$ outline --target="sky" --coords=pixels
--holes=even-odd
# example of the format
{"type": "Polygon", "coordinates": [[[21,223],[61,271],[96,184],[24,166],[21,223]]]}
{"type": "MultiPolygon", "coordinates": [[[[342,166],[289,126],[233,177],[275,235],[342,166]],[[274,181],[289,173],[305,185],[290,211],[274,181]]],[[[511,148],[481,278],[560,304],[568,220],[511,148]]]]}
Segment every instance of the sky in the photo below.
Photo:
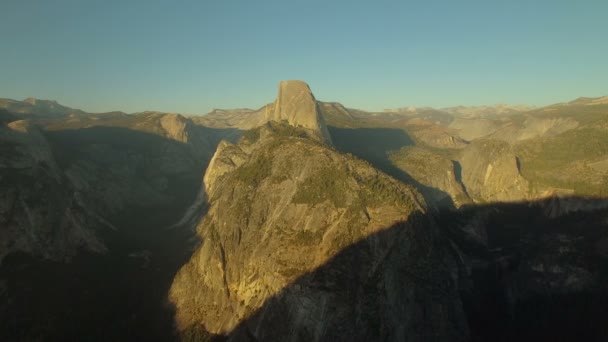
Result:
{"type": "Polygon", "coordinates": [[[122,0],[1,0],[0,8],[0,98],[20,99],[30,97],[55,100],[64,105],[92,112],[119,110],[129,113],[150,110],[202,115],[214,108],[257,108],[275,99],[279,80],[298,79],[308,82],[318,100],[340,102],[348,107],[369,110],[410,106],[448,107],[458,105],[525,104],[538,106],[569,101],[581,96],[608,96],[608,0],[415,1],[299,0],[132,1],[122,0]]]}

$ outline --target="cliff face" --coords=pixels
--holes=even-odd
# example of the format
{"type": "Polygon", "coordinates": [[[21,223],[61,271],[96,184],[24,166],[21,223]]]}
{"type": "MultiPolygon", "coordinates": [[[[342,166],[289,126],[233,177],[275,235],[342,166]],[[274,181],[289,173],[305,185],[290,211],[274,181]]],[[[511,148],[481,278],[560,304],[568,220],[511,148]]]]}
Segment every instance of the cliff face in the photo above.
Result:
{"type": "Polygon", "coordinates": [[[287,121],[290,125],[303,128],[310,132],[312,137],[324,142],[331,144],[331,138],[326,126],[323,116],[320,114],[317,102],[309,86],[301,81],[292,80],[288,81],[281,81],[279,85],[278,95],[273,108],[266,113],[266,119],[276,121],[287,121]]]}
{"type": "MultiPolygon", "coordinates": [[[[323,116],[320,107],[327,109],[329,104],[320,103],[316,100],[309,86],[305,82],[296,80],[280,81],[277,97],[274,102],[268,104],[257,110],[242,109],[232,110],[215,110],[201,117],[192,118],[196,122],[209,127],[224,128],[236,128],[242,130],[254,129],[270,121],[280,122],[284,121],[293,126],[301,128],[310,138],[329,144],[333,143],[323,116]]],[[[343,107],[343,112],[348,113],[343,107]]]]}
{"type": "Polygon", "coordinates": [[[461,175],[462,171],[458,162],[446,158],[423,148],[415,147],[407,147],[391,155],[391,160],[397,167],[406,172],[428,190],[421,190],[428,202],[432,203],[440,207],[450,206],[451,203],[456,208],[473,203],[466,191],[462,183],[461,175]]]}
{"type": "Polygon", "coordinates": [[[196,229],[203,243],[174,279],[169,298],[175,304],[178,327],[187,338],[194,331],[204,329],[217,334],[228,334],[237,341],[247,334],[259,340],[298,340],[317,341],[339,338],[349,340],[362,338],[398,340],[423,336],[449,337],[457,340],[466,336],[466,328],[457,296],[453,272],[456,267],[446,253],[438,253],[432,246],[442,243],[433,224],[423,215],[426,210],[420,196],[411,188],[379,172],[364,162],[338,153],[306,137],[306,133],[284,124],[271,123],[243,137],[238,145],[221,144],[205,176],[210,205],[208,212],[196,229]],[[441,324],[429,324],[418,311],[442,316],[441,324]],[[328,262],[333,265],[322,277],[309,275],[328,262]],[[445,288],[433,289],[434,281],[444,281],[445,288]],[[342,250],[354,244],[359,246],[346,254],[342,250]],[[243,325],[243,321],[253,315],[257,318],[243,325]]]}
{"type": "Polygon", "coordinates": [[[75,254],[78,248],[99,252],[105,251],[105,245],[96,237],[95,230],[112,227],[83,203],[82,198],[69,183],[58,166],[50,146],[45,138],[38,129],[25,120],[17,120],[9,123],[0,129],[0,185],[3,190],[0,193],[0,263],[7,254],[18,251],[39,255],[47,258],[64,260],[75,254]]]}
{"type": "Polygon", "coordinates": [[[99,231],[107,229],[128,231],[138,224],[137,213],[141,210],[150,210],[159,220],[164,221],[182,211],[194,200],[206,165],[210,159],[218,139],[212,131],[193,124],[191,120],[176,114],[148,113],[133,115],[105,115],[85,116],[76,121],[71,118],[60,118],[36,123],[16,119],[25,116],[19,113],[8,115],[0,129],[0,146],[3,152],[0,156],[0,181],[6,190],[0,194],[0,233],[3,237],[0,247],[0,259],[11,252],[21,251],[51,259],[69,259],[80,248],[99,252],[106,251],[106,243],[99,236],[99,231]]]}
{"type": "Polygon", "coordinates": [[[180,228],[168,229],[191,204],[201,184],[204,169],[214,150],[220,132],[195,125],[184,116],[158,113],[131,115],[88,115],[78,118],[17,120],[25,115],[0,110],[0,315],[0,340],[13,341],[38,339],[53,340],[79,340],[83,338],[114,340],[173,340],[172,311],[163,305],[173,275],[188,258],[193,245],[192,232],[180,228]],[[101,326],[105,327],[98,333],[91,333],[101,326]],[[107,327],[108,320],[118,323],[107,327]]]}
{"type": "Polygon", "coordinates": [[[504,142],[493,140],[481,140],[470,144],[463,150],[459,160],[462,167],[462,181],[468,194],[475,200],[490,202],[499,201],[513,201],[524,200],[529,197],[529,182],[520,175],[519,161],[509,144],[504,142]]]}
{"type": "MultiPolygon", "coordinates": [[[[404,147],[402,158],[390,159],[424,188],[441,190],[424,194],[434,205],[451,198],[461,210],[441,210],[429,216],[425,205],[411,206],[416,195],[403,196],[410,187],[398,182],[384,185],[387,178],[364,163],[335,152],[309,138],[312,102],[307,100],[282,114],[280,108],[286,103],[298,103],[299,95],[290,95],[286,101],[280,89],[274,108],[265,112],[270,124],[246,134],[240,144],[221,144],[204,177],[211,207],[196,229],[203,243],[175,278],[169,296],[175,305],[178,328],[186,339],[200,337],[205,331],[226,336],[232,341],[281,340],[289,341],[352,340],[466,340],[470,326],[475,340],[487,340],[502,336],[531,336],[526,311],[538,312],[540,318],[572,305],[569,298],[575,298],[574,307],[582,313],[603,308],[602,302],[588,305],[578,300],[591,293],[604,301],[607,293],[601,285],[606,273],[593,265],[605,263],[605,202],[574,199],[519,203],[535,195],[520,171],[519,160],[513,146],[503,140],[485,138],[453,146],[438,140],[416,138],[430,146],[404,147]],[[591,211],[583,236],[578,236],[578,215],[591,211]],[[436,214],[443,220],[441,234],[430,216],[436,214]],[[300,117],[289,113],[308,113],[300,117]]],[[[485,119],[470,137],[481,138],[499,129],[499,122],[485,119]]],[[[353,120],[337,112],[330,115],[333,121],[353,120]]],[[[549,326],[564,319],[549,317],[541,321],[549,326]]],[[[581,331],[577,326],[564,324],[566,332],[581,331]]],[[[552,128],[542,128],[542,134],[552,134],[552,128]]],[[[536,331],[553,336],[545,328],[536,331]]],[[[368,142],[361,138],[361,150],[368,142]]]]}
{"type": "Polygon", "coordinates": [[[504,340],[576,340],[582,338],[587,340],[602,341],[608,337],[608,333],[603,322],[607,313],[608,289],[605,285],[608,274],[608,202],[604,200],[569,197],[552,197],[531,202],[506,203],[472,206],[455,213],[444,212],[446,219],[439,221],[466,255],[465,259],[470,273],[468,288],[462,290],[473,341],[504,340]]]}

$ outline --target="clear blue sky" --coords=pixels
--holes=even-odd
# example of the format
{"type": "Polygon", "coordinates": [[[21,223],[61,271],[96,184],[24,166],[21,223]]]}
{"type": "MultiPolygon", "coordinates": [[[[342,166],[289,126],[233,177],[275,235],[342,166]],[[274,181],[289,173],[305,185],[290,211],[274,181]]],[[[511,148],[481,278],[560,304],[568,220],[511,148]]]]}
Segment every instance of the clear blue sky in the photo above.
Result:
{"type": "Polygon", "coordinates": [[[341,102],[350,107],[372,110],[410,105],[435,107],[505,103],[541,105],[567,101],[580,96],[608,96],[608,1],[567,0],[461,1],[326,1],[307,0],[291,1],[217,0],[213,1],[41,0],[3,0],[0,4],[0,97],[22,99],[30,96],[56,100],[66,105],[90,111],[122,110],[128,112],[154,110],[187,113],[205,113],[214,108],[258,107],[274,99],[279,79],[301,79],[308,82],[319,100],[341,102]]]}

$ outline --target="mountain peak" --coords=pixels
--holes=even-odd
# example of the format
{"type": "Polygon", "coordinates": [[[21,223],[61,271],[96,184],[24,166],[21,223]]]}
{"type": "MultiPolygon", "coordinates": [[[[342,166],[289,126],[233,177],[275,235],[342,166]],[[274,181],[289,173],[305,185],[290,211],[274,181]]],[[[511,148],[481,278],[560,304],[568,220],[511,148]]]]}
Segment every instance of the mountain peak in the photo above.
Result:
{"type": "Polygon", "coordinates": [[[603,96],[605,97],[599,97],[595,98],[589,97],[580,97],[572,101],[568,102],[568,104],[575,105],[595,105],[604,104],[608,103],[608,96],[603,96]]]}
{"type": "Polygon", "coordinates": [[[52,107],[58,105],[59,105],[57,101],[53,100],[43,100],[32,97],[29,97],[22,101],[31,105],[44,105],[52,107]]]}
{"type": "Polygon", "coordinates": [[[37,99],[33,97],[29,97],[22,101],[28,103],[32,105],[35,105],[37,100],[37,99]]]}
{"type": "Polygon", "coordinates": [[[266,119],[269,121],[286,121],[290,124],[297,127],[301,127],[311,131],[314,137],[324,142],[331,144],[331,138],[323,118],[319,112],[317,102],[309,86],[305,82],[297,80],[280,81],[277,98],[274,104],[274,108],[266,111],[266,119]]]}

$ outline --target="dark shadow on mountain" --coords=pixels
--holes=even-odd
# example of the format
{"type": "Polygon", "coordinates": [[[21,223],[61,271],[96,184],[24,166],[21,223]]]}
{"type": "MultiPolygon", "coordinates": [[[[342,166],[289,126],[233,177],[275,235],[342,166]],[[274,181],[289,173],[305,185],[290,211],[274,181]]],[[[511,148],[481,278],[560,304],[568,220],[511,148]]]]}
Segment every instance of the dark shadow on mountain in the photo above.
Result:
{"type": "MultiPolygon", "coordinates": [[[[118,170],[122,174],[128,173],[127,177],[135,178],[138,183],[152,184],[166,193],[168,197],[162,204],[162,211],[181,210],[182,214],[195,200],[198,193],[202,186],[202,177],[219,142],[224,139],[233,140],[240,136],[240,131],[232,129],[216,129],[199,126],[191,128],[196,134],[189,136],[189,142],[185,143],[150,133],[123,127],[94,126],[77,129],[53,130],[44,132],[51,145],[54,154],[62,169],[67,169],[75,162],[82,162],[96,166],[98,170],[107,170],[108,176],[118,170]],[[130,165],[133,169],[121,170],[130,165]],[[153,184],[161,182],[166,184],[153,184]]],[[[120,220],[125,219],[126,211],[115,219],[120,220]]]]}
{"type": "Polygon", "coordinates": [[[337,149],[345,153],[350,153],[362,159],[369,161],[374,164],[378,163],[382,166],[388,162],[388,152],[398,150],[403,147],[413,145],[413,140],[403,130],[391,128],[341,128],[328,126],[328,130],[337,149]]]}
{"type": "MultiPolygon", "coordinates": [[[[468,336],[474,341],[569,340],[608,341],[608,290],[608,211],[605,200],[576,198],[552,198],[541,201],[464,207],[458,211],[445,210],[427,215],[413,214],[407,222],[399,222],[344,249],[317,269],[299,277],[240,324],[225,337],[212,337],[206,334],[203,326],[192,327],[186,334],[200,340],[204,338],[228,338],[240,341],[276,341],[287,335],[308,341],[321,333],[325,340],[384,340],[406,338],[417,340],[455,340],[468,336]]],[[[179,218],[200,187],[201,176],[184,176],[178,172],[180,180],[170,179],[169,184],[175,184],[176,205],[130,206],[112,218],[121,230],[103,232],[109,251],[105,256],[82,252],[69,263],[45,261],[18,253],[7,257],[0,268],[0,340],[98,341],[167,341],[175,338],[173,327],[174,310],[165,299],[175,273],[191,256],[193,249],[193,232],[188,229],[165,229],[179,218]]],[[[115,165],[111,151],[147,154],[141,165],[155,165],[161,150],[185,155],[190,147],[182,143],[125,128],[93,127],[47,134],[62,167],[83,158],[108,169],[115,165]],[[84,146],[95,147],[99,153],[91,154],[84,146]]],[[[144,167],[136,173],[144,178],[149,176],[144,167]]]]}
{"type": "Polygon", "coordinates": [[[464,183],[462,179],[462,167],[459,161],[455,160],[452,160],[453,169],[456,182],[460,185],[465,194],[469,197],[471,197],[470,196],[464,183]]]}
{"type": "Polygon", "coordinates": [[[4,109],[0,109],[0,124],[5,124],[14,121],[18,119],[15,115],[4,109]]]}
{"type": "Polygon", "coordinates": [[[608,200],[571,197],[527,202],[470,206],[458,211],[447,210],[431,215],[414,214],[405,222],[399,222],[344,249],[314,271],[304,274],[271,298],[226,336],[212,336],[206,333],[204,326],[193,326],[182,334],[185,340],[275,341],[287,340],[360,341],[414,340],[425,341],[608,341],[608,285],[608,200]],[[373,259],[379,252],[382,248],[383,258],[373,259]]]}
{"type": "Polygon", "coordinates": [[[212,145],[217,146],[220,141],[223,140],[229,141],[231,143],[236,144],[239,139],[245,131],[243,130],[232,128],[214,128],[198,125],[196,125],[192,128],[196,131],[201,135],[207,137],[212,145]]]}
{"type": "Polygon", "coordinates": [[[575,197],[563,198],[554,197],[533,202],[496,204],[463,208],[457,213],[443,212],[438,221],[443,230],[470,258],[469,288],[461,290],[471,329],[473,341],[497,340],[502,341],[535,341],[539,340],[568,341],[580,340],[591,341],[608,341],[608,326],[602,322],[608,313],[608,202],[604,199],[588,199],[575,197]]]}
{"type": "MultiPolygon", "coordinates": [[[[192,204],[202,185],[203,173],[220,140],[227,136],[236,136],[239,132],[228,132],[202,127],[195,128],[203,139],[192,144],[187,144],[160,136],[123,127],[94,126],[74,129],[43,131],[60,168],[64,171],[77,164],[94,171],[99,178],[127,193],[143,192],[142,198],[148,195],[142,189],[158,189],[159,199],[143,203],[135,200],[128,203],[118,211],[105,216],[116,228],[96,232],[109,250],[102,255],[81,251],[68,262],[46,260],[23,253],[17,253],[7,256],[0,267],[0,340],[5,341],[169,341],[174,339],[174,312],[167,300],[167,294],[175,273],[188,261],[198,241],[191,226],[172,227],[192,204]]],[[[207,207],[204,201],[198,211],[203,215],[207,207]]],[[[105,190],[103,182],[89,185],[105,190]]],[[[65,178],[63,186],[71,186],[65,178]]],[[[99,195],[92,192],[91,199],[99,195]]]]}
{"type": "Polygon", "coordinates": [[[432,203],[432,198],[443,198],[446,200],[435,204],[439,207],[453,209],[455,207],[449,195],[440,189],[427,186],[422,184],[406,172],[395,166],[389,159],[389,152],[401,149],[402,147],[414,145],[414,142],[404,130],[392,128],[340,128],[332,126],[327,126],[336,149],[344,153],[349,153],[369,162],[370,164],[397,179],[413,186],[427,199],[427,203],[432,203]]]}

